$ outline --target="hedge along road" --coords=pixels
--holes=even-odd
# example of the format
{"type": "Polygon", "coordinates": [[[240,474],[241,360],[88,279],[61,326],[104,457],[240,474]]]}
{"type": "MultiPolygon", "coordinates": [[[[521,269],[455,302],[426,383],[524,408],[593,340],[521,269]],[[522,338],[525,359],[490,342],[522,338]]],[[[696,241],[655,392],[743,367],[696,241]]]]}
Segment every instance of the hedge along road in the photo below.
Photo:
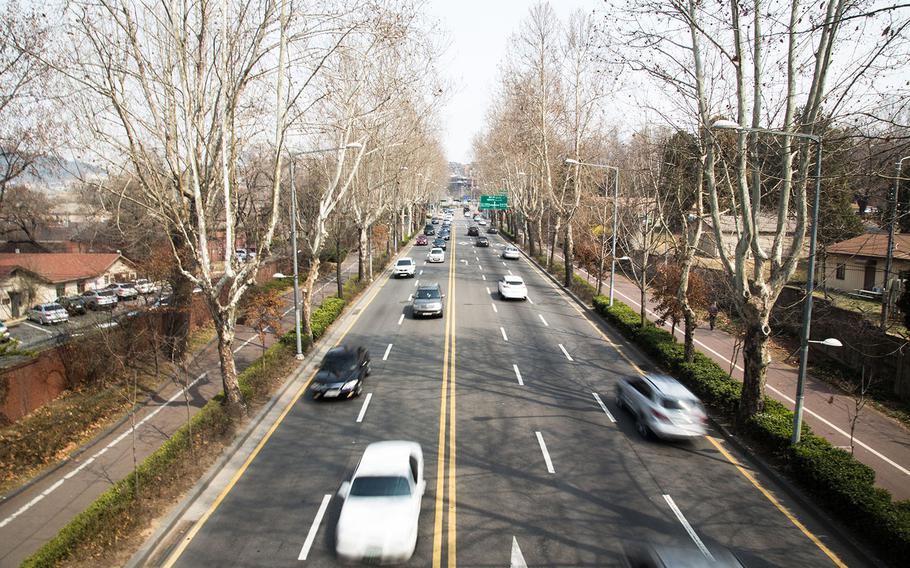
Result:
{"type": "MultiPolygon", "coordinates": [[[[86,508],[100,495],[132,470],[133,459],[130,421],[126,421],[88,443],[81,454],[16,492],[12,492],[0,502],[0,568],[18,566],[23,560],[53,537],[77,514],[86,508]]],[[[140,461],[157,449],[187,418],[182,389],[169,382],[135,412],[136,430],[136,457],[140,461]]],[[[221,390],[217,356],[211,344],[188,365],[188,380],[192,386],[188,391],[193,414],[221,390]]],[[[246,368],[261,355],[262,347],[255,332],[248,327],[239,325],[234,347],[238,373],[246,368]]],[[[318,284],[314,303],[335,293],[334,275],[318,284]]],[[[285,329],[293,329],[293,307],[285,310],[282,322],[285,329]]],[[[343,274],[348,275],[356,271],[356,257],[351,261],[345,261],[343,274]]],[[[275,337],[267,334],[266,347],[275,342],[275,337]]]]}
{"type": "MultiPolygon", "coordinates": [[[[344,338],[346,344],[367,346],[373,356],[373,374],[363,392],[372,395],[365,415],[362,401],[314,402],[307,395],[294,400],[261,449],[207,510],[204,523],[168,562],[181,566],[249,565],[335,565],[334,530],[341,504],[334,492],[350,475],[367,443],[389,439],[416,440],[424,447],[427,484],[413,566],[506,565],[518,558],[530,565],[616,565],[626,546],[645,542],[686,546],[706,556],[732,548],[750,566],[796,565],[819,566],[863,565],[847,546],[828,536],[822,524],[756,471],[715,432],[694,442],[669,444],[645,441],[636,433],[632,418],[612,405],[616,377],[635,374],[649,365],[615,335],[598,330],[542,275],[522,260],[502,266],[498,237],[490,249],[474,249],[463,222],[455,222],[453,248],[445,265],[421,265],[420,281],[445,281],[448,271],[455,282],[444,286],[449,312],[443,320],[414,321],[407,307],[413,284],[407,280],[384,281],[344,338]],[[496,295],[496,279],[510,270],[528,282],[530,302],[503,302],[496,295]]],[[[199,521],[199,507],[191,507],[188,522],[199,521]]]]}

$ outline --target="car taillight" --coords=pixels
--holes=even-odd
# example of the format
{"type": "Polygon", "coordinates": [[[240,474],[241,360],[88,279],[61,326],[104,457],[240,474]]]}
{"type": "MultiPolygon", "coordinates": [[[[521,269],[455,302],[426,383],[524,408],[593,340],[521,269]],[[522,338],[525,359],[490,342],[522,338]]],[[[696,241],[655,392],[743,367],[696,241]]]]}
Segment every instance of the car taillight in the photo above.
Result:
{"type": "Polygon", "coordinates": [[[661,412],[657,410],[652,410],[652,412],[653,416],[659,420],[666,422],[670,422],[670,420],[668,416],[661,412]]]}

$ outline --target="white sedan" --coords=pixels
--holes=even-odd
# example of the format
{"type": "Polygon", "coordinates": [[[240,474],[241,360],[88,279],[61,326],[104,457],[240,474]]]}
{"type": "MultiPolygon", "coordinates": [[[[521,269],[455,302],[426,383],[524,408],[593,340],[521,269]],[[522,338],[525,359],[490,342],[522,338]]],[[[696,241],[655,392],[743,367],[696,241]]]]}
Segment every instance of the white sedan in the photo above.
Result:
{"type": "Polygon", "coordinates": [[[444,262],[445,258],[445,253],[442,248],[435,247],[431,249],[427,257],[427,261],[431,263],[440,263],[444,262]]]}
{"type": "Polygon", "coordinates": [[[507,245],[504,249],[502,253],[502,258],[509,260],[519,260],[520,256],[519,250],[515,247],[511,245],[507,245]]]}
{"type": "Polygon", "coordinates": [[[344,499],[336,529],[336,553],[343,562],[392,563],[405,562],[412,556],[416,546],[421,499],[426,487],[422,450],[418,443],[406,441],[383,441],[368,445],[350,482],[344,482],[337,493],[344,499]]]}
{"type": "Polygon", "coordinates": [[[516,299],[527,300],[527,289],[525,284],[520,276],[506,275],[501,278],[498,283],[499,292],[502,299],[516,299]]]}

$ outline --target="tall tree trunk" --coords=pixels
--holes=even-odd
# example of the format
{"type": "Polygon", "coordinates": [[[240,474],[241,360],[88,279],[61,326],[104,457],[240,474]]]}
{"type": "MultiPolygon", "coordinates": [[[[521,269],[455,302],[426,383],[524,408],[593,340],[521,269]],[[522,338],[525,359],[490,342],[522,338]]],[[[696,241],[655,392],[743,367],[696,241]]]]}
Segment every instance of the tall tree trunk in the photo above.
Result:
{"type": "MultiPolygon", "coordinates": [[[[561,228],[562,218],[560,214],[556,214],[556,218],[555,225],[548,236],[549,242],[548,246],[549,250],[548,252],[547,267],[548,270],[552,270],[553,266],[554,258],[558,240],[558,235],[561,228]]],[[[548,229],[550,229],[549,222],[549,216],[548,219],[548,229]]]]}
{"type": "Polygon", "coordinates": [[[745,330],[743,348],[744,372],[743,388],[738,411],[738,418],[741,422],[762,411],[764,402],[763,398],[766,380],[766,373],[769,362],[766,349],[766,343],[769,337],[767,323],[761,323],[765,322],[766,318],[759,317],[755,318],[743,318],[747,321],[761,320],[760,323],[751,323],[745,330]]]}
{"type": "Polygon", "coordinates": [[[247,409],[240,390],[232,347],[235,335],[235,328],[236,314],[233,307],[226,310],[220,310],[214,305],[210,305],[215,323],[218,341],[218,352],[221,371],[224,395],[224,403],[230,413],[237,415],[242,415],[246,413],[247,409]]]}
{"type": "Polygon", "coordinates": [[[530,218],[526,218],[526,232],[528,239],[528,243],[529,251],[532,257],[536,257],[536,253],[534,228],[534,224],[530,218]]]}
{"type": "Polygon", "coordinates": [[[691,308],[684,308],[684,360],[687,362],[693,362],[695,353],[694,344],[694,331],[697,326],[696,320],[692,311],[691,308]]]}
{"type": "Polygon", "coordinates": [[[301,316],[301,334],[307,337],[312,341],[311,315],[312,311],[312,293],[318,274],[320,264],[320,260],[318,256],[314,256],[310,260],[306,276],[304,280],[302,289],[301,316]]]}
{"type": "Polygon", "coordinates": [[[368,277],[370,282],[374,281],[373,280],[373,255],[372,244],[373,242],[372,227],[368,227],[367,246],[368,272],[368,277]]]}
{"type": "Polygon", "coordinates": [[[336,265],[335,270],[336,274],[337,298],[343,298],[342,266],[344,259],[340,257],[340,239],[336,237],[336,248],[335,255],[336,265]]]}
{"type": "Polygon", "coordinates": [[[363,281],[366,275],[366,257],[368,245],[367,242],[367,232],[365,226],[360,226],[358,229],[358,280],[363,281]]]}
{"type": "Polygon", "coordinates": [[[564,241],[563,246],[563,251],[565,263],[565,287],[570,288],[573,282],[574,262],[574,246],[572,225],[570,221],[566,226],[564,241]]]}

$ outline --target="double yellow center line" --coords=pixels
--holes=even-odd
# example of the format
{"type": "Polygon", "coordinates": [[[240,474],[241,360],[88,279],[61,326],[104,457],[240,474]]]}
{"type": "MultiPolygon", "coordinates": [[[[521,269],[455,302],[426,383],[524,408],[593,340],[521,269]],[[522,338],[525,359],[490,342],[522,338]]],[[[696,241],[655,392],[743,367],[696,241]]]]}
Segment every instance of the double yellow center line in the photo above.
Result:
{"type": "Polygon", "coordinates": [[[449,255],[449,272],[445,310],[444,349],[437,456],[437,472],[433,550],[433,568],[441,568],[443,564],[443,520],[447,522],[446,566],[452,568],[456,566],[456,433],[455,356],[456,352],[455,323],[455,271],[456,265],[455,242],[451,241],[449,255]],[[448,471],[446,467],[446,439],[448,433],[448,471]],[[446,475],[448,476],[448,496],[445,495],[446,475]]]}

